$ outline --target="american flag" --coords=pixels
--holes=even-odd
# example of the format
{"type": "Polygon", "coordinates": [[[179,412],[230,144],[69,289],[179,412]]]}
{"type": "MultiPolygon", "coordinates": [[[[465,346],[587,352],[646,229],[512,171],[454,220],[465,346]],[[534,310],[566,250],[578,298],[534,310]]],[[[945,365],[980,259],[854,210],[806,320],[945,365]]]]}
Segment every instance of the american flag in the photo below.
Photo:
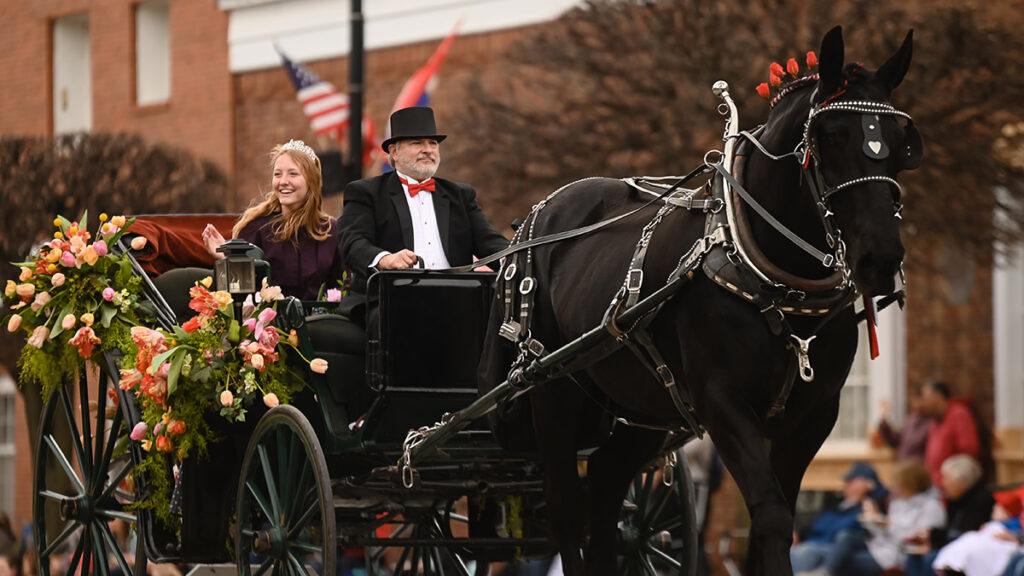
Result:
{"type": "Polygon", "coordinates": [[[292,62],[280,49],[275,46],[284,61],[284,65],[297,92],[297,98],[310,122],[312,128],[317,135],[331,134],[339,141],[349,120],[349,103],[347,95],[341,93],[330,83],[323,80],[315,73],[300,63],[292,62]]]}

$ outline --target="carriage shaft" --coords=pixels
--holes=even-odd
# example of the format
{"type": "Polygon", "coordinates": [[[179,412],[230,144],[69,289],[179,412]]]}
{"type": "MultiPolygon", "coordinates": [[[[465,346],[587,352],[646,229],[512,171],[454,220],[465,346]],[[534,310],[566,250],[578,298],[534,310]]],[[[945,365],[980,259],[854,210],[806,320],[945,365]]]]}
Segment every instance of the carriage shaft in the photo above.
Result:
{"type": "MultiPolygon", "coordinates": [[[[578,365],[567,368],[582,355],[606,343],[614,337],[605,324],[594,328],[543,357],[536,359],[522,369],[521,379],[526,385],[515,385],[507,379],[465,408],[453,414],[438,426],[425,432],[420,440],[409,448],[407,464],[416,464],[475,420],[487,414],[500,404],[544,381],[583,368],[578,365]]],[[[686,281],[686,277],[675,278],[625,311],[614,320],[618,326],[632,326],[639,320],[656,309],[673,296],[686,281]]],[[[610,354],[622,344],[604,349],[602,356],[610,354]]],[[[600,358],[587,358],[593,363],[600,358]]]]}

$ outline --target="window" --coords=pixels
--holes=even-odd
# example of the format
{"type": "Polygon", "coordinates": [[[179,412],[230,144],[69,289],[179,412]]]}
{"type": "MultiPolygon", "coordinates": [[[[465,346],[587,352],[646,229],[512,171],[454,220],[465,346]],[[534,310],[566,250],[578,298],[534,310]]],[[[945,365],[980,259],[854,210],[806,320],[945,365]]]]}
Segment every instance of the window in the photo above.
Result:
{"type": "Polygon", "coordinates": [[[858,325],[858,350],[846,382],[841,392],[839,416],[831,434],[825,444],[824,449],[868,450],[868,431],[876,425],[878,417],[877,408],[880,400],[886,399],[890,401],[892,418],[896,424],[902,421],[902,416],[906,409],[906,350],[904,313],[894,304],[879,313],[878,325],[876,330],[880,352],[879,358],[871,360],[866,328],[863,322],[858,325]]]}
{"type": "Polygon", "coordinates": [[[16,389],[13,379],[7,373],[0,374],[0,510],[11,512],[14,508],[15,454],[15,399],[16,389]]]}
{"type": "Polygon", "coordinates": [[[869,400],[871,383],[869,366],[870,355],[866,331],[863,326],[859,326],[859,336],[858,349],[848,377],[842,389],[840,396],[840,405],[838,418],[828,441],[848,442],[864,440],[870,423],[868,419],[870,410],[869,400]]]}
{"type": "Polygon", "coordinates": [[[135,30],[136,58],[136,103],[140,106],[164,103],[170,99],[170,55],[169,10],[167,0],[147,0],[136,5],[136,26],[135,30]]]}
{"type": "Polygon", "coordinates": [[[54,20],[52,41],[53,123],[55,135],[91,130],[92,120],[92,107],[90,25],[88,14],[74,14],[54,20]]]}

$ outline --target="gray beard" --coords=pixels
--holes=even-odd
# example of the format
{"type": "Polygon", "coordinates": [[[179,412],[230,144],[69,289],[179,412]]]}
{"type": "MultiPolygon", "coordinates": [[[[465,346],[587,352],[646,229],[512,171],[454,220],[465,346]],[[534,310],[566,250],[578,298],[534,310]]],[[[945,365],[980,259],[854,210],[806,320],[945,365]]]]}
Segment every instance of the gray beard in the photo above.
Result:
{"type": "Polygon", "coordinates": [[[395,169],[421,182],[434,176],[439,166],[439,162],[435,163],[433,167],[429,169],[423,169],[413,163],[398,162],[395,169]]]}

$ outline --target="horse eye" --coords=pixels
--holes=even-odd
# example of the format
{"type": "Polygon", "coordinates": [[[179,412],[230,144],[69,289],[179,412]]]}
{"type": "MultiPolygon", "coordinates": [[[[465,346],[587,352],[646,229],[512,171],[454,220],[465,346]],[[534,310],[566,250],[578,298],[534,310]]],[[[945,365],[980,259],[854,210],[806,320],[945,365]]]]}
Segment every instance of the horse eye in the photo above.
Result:
{"type": "Polygon", "coordinates": [[[842,146],[848,139],[849,131],[844,127],[839,126],[835,127],[824,128],[820,131],[819,138],[819,144],[826,146],[842,146]]]}

